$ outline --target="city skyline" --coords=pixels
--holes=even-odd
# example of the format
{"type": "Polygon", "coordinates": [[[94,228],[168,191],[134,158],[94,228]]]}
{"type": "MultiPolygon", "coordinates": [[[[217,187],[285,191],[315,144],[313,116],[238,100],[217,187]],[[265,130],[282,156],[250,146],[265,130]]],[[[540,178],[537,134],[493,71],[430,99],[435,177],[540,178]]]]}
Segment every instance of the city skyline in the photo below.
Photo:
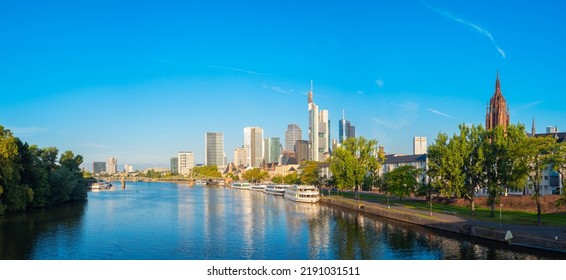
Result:
{"type": "Polygon", "coordinates": [[[264,137],[284,139],[287,124],[295,124],[308,131],[307,93],[313,80],[315,104],[329,113],[331,139],[338,139],[338,124],[345,109],[348,121],[356,125],[356,136],[377,139],[387,153],[412,154],[413,136],[427,137],[429,145],[434,142],[439,131],[453,134],[461,123],[485,125],[486,107],[494,91],[497,70],[512,124],[523,123],[529,132],[534,118],[540,132],[553,125],[562,131],[566,128],[566,111],[560,106],[566,87],[563,83],[566,42],[566,20],[562,15],[566,4],[559,1],[533,3],[529,2],[453,1],[406,1],[395,2],[373,1],[343,4],[331,1],[324,5],[294,1],[240,4],[224,1],[167,5],[149,2],[136,6],[103,1],[90,3],[34,2],[0,4],[0,26],[2,62],[0,66],[0,123],[23,141],[43,147],[51,146],[83,155],[86,169],[113,156],[121,164],[131,164],[137,169],[154,166],[167,167],[171,157],[184,150],[194,151],[195,163],[204,163],[205,149],[202,139],[206,132],[215,131],[224,133],[224,149],[231,163],[234,149],[243,145],[243,127],[262,127],[264,137]]]}

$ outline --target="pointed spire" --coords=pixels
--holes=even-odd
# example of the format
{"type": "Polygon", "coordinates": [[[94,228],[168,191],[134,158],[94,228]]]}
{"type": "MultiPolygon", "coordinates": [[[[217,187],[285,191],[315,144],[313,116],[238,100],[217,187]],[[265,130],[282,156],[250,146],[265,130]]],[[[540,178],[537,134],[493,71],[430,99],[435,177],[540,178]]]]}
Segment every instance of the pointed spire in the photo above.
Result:
{"type": "Polygon", "coordinates": [[[500,88],[499,73],[498,69],[497,71],[496,78],[496,83],[495,94],[493,95],[502,95],[500,88]]]}
{"type": "Polygon", "coordinates": [[[535,119],[533,115],[532,126],[532,136],[535,136],[536,134],[535,119]]]}

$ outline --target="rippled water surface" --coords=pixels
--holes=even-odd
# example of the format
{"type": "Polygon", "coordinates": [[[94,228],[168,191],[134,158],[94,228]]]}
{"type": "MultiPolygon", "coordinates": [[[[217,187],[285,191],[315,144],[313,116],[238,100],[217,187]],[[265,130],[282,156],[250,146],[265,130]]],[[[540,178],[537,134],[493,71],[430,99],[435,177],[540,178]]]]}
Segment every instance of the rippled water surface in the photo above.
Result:
{"type": "Polygon", "coordinates": [[[346,259],[376,259],[380,260],[427,259],[562,259],[564,255],[529,250],[446,233],[372,216],[362,216],[355,212],[320,204],[312,205],[295,203],[279,197],[253,191],[218,187],[206,187],[172,183],[139,183],[128,183],[126,190],[113,188],[107,191],[89,192],[88,201],[72,203],[51,208],[8,215],[0,218],[0,259],[53,259],[64,260],[83,259],[92,260],[107,259],[111,260],[222,259],[273,259],[288,260],[311,259],[323,260],[346,259]]]}

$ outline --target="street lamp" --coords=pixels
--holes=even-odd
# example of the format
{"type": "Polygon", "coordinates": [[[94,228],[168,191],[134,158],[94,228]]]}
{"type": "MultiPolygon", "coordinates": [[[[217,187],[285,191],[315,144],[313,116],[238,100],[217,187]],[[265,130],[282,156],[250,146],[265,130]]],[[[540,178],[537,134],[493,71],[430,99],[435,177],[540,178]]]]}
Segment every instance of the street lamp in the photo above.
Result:
{"type": "Polygon", "coordinates": [[[500,229],[502,226],[502,208],[503,204],[500,203],[500,229]]]}

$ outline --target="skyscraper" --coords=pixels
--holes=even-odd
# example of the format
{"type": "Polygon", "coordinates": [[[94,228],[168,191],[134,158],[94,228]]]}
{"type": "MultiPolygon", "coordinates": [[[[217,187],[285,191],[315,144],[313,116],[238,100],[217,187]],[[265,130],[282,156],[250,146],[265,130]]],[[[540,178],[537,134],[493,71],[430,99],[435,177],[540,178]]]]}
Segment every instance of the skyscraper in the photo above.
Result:
{"type": "Polygon", "coordinates": [[[273,138],[269,138],[269,150],[268,148],[269,153],[270,154],[266,155],[267,160],[266,158],[267,163],[272,163],[279,162],[279,157],[281,154],[281,147],[280,138],[278,137],[271,137],[273,138]]]}
{"type": "Polygon", "coordinates": [[[329,114],[328,110],[320,110],[313,100],[313,85],[311,80],[311,88],[308,94],[309,127],[309,160],[318,161],[324,158],[325,154],[330,152],[331,140],[330,135],[329,114]]]}
{"type": "Polygon", "coordinates": [[[294,151],[294,146],[297,140],[302,140],[302,132],[300,128],[297,124],[289,124],[286,131],[285,132],[285,150],[288,151],[294,151]]]}
{"type": "Polygon", "coordinates": [[[118,163],[117,162],[117,158],[116,158],[110,157],[112,158],[108,158],[106,165],[106,173],[110,174],[114,174],[118,172],[117,167],[118,163]]]}
{"type": "Polygon", "coordinates": [[[413,140],[413,154],[415,155],[419,155],[426,154],[427,152],[427,138],[425,137],[414,137],[413,140]]]}
{"type": "Polygon", "coordinates": [[[486,117],[486,130],[490,130],[498,126],[502,126],[505,131],[510,123],[509,116],[509,111],[507,107],[506,101],[502,94],[500,87],[500,83],[497,71],[495,90],[494,94],[491,98],[487,108],[486,117]]]}
{"type": "Polygon", "coordinates": [[[339,143],[343,143],[347,138],[355,138],[355,127],[351,125],[350,121],[345,120],[345,114],[343,110],[343,117],[339,122],[339,143]]]}
{"type": "Polygon", "coordinates": [[[106,172],[106,162],[93,162],[93,174],[100,174],[106,172]]]}
{"type": "Polygon", "coordinates": [[[178,168],[178,169],[177,173],[183,175],[188,175],[195,165],[194,160],[194,156],[193,152],[189,151],[180,151],[177,158],[178,160],[177,164],[178,168]]]}
{"type": "Polygon", "coordinates": [[[264,158],[264,150],[263,129],[256,127],[244,127],[244,147],[247,153],[247,162],[249,166],[254,167],[260,167],[261,163],[264,158]]]}
{"type": "Polygon", "coordinates": [[[173,157],[171,158],[170,159],[170,169],[172,174],[179,174],[179,161],[178,157],[173,157]]]}
{"type": "Polygon", "coordinates": [[[295,156],[298,163],[302,162],[303,161],[308,160],[309,152],[309,144],[307,140],[297,140],[296,144],[295,145],[295,156]]]}
{"type": "Polygon", "coordinates": [[[248,165],[247,158],[247,152],[245,148],[243,147],[238,147],[234,149],[234,160],[233,162],[236,167],[239,167],[240,165],[244,166],[244,167],[248,165]]]}
{"type": "Polygon", "coordinates": [[[219,132],[207,132],[205,135],[205,165],[215,165],[220,168],[220,167],[224,167],[224,142],[223,133],[219,132]]]}

